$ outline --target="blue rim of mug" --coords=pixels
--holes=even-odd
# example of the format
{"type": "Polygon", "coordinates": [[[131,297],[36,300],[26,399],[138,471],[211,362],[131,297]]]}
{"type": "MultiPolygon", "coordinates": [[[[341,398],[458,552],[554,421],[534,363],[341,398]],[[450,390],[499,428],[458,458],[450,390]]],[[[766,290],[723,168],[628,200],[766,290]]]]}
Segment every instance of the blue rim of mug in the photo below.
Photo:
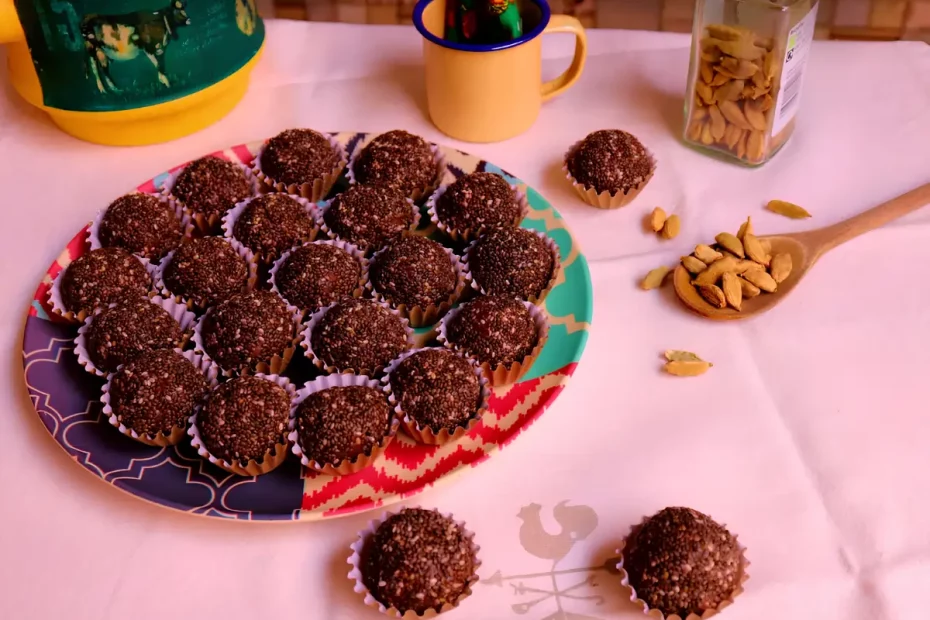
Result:
{"type": "Polygon", "coordinates": [[[518,38],[497,44],[467,44],[452,42],[437,36],[425,28],[423,21],[423,12],[429,4],[439,0],[419,0],[414,10],[413,21],[416,28],[423,37],[435,44],[447,48],[467,52],[486,52],[503,50],[518,46],[539,36],[547,26],[551,17],[551,10],[546,0],[531,0],[540,9],[540,21],[534,29],[518,38]]]}

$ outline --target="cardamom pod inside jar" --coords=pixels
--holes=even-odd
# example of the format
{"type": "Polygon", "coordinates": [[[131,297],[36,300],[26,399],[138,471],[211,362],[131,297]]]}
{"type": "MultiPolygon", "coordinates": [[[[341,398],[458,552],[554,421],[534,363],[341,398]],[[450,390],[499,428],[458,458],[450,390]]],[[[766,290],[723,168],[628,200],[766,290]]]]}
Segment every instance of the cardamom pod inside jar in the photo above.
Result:
{"type": "Polygon", "coordinates": [[[794,131],[796,115],[800,104],[805,68],[814,34],[817,6],[817,0],[696,0],[691,59],[685,101],[685,141],[702,149],[718,153],[748,165],[756,166],[765,163],[783,146],[794,131]]]}

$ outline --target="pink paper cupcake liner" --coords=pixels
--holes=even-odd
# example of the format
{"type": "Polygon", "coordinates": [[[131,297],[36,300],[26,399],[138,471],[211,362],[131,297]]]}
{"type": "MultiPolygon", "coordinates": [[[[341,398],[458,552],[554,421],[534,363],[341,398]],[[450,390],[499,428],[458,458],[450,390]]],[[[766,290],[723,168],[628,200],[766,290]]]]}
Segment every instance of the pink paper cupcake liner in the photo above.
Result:
{"type": "MultiPolygon", "coordinates": [[[[545,242],[551,253],[553,258],[553,265],[552,274],[549,281],[544,289],[537,295],[533,295],[522,301],[527,301],[540,306],[545,300],[549,293],[556,285],[561,268],[560,248],[554,240],[545,233],[540,231],[532,231],[545,242]]],[[[470,243],[465,252],[463,259],[463,263],[466,271],[466,275],[472,289],[483,295],[488,295],[487,291],[477,283],[472,273],[470,262],[470,256],[473,249],[480,237],[470,243]]]]}
{"type": "Polygon", "coordinates": [[[652,163],[652,172],[636,187],[624,192],[619,191],[612,193],[606,191],[598,193],[593,187],[588,187],[578,182],[570,172],[567,163],[570,157],[582,141],[578,141],[567,151],[563,159],[562,170],[570,184],[574,187],[580,198],[589,205],[602,209],[614,209],[622,207],[633,201],[648,184],[654,175],[657,168],[657,161],[652,153],[647,150],[648,156],[652,163]]]}

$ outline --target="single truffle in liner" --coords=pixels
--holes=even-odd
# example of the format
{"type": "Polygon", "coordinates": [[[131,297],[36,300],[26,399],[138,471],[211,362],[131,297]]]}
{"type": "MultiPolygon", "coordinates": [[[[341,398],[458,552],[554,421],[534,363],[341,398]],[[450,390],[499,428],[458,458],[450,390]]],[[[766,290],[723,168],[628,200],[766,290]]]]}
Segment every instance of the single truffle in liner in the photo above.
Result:
{"type": "Polygon", "coordinates": [[[118,366],[133,361],[136,357],[145,352],[160,349],[172,349],[180,344],[182,333],[179,323],[163,308],[147,299],[123,300],[114,306],[103,309],[95,315],[85,334],[87,351],[90,359],[98,369],[107,372],[115,372],[118,366]]]}
{"type": "Polygon", "coordinates": [[[623,566],[636,593],[650,608],[659,610],[667,616],[677,614],[683,618],[692,613],[699,615],[716,608],[733,594],[739,585],[742,574],[742,553],[733,535],[708,516],[690,508],[672,507],[665,509],[650,517],[634,531],[623,552],[623,566]]]}
{"type": "Polygon", "coordinates": [[[545,241],[533,232],[525,229],[500,229],[492,231],[478,239],[469,251],[469,270],[474,280],[486,294],[512,296],[525,300],[539,296],[551,281],[555,265],[552,251],[545,241]]]}
{"type": "Polygon", "coordinates": [[[293,250],[279,267],[274,277],[275,285],[287,302],[299,308],[312,312],[346,297],[351,297],[360,284],[362,269],[360,261],[344,249],[326,243],[311,243],[293,250]]]}
{"type": "Polygon", "coordinates": [[[338,302],[326,311],[314,326],[311,335],[312,353],[327,365],[342,370],[353,370],[358,373],[372,372],[383,367],[408,348],[408,336],[403,321],[385,307],[370,300],[350,298],[338,302]]]}
{"type": "Polygon", "coordinates": [[[313,182],[333,172],[340,162],[340,156],[327,137],[313,129],[287,129],[269,140],[262,151],[260,160],[262,172],[274,181],[286,185],[300,185],[313,182]]]}
{"type": "Polygon", "coordinates": [[[436,202],[436,211],[439,221],[451,229],[460,232],[469,231],[475,235],[490,229],[517,226],[521,208],[512,189],[505,179],[496,174],[485,172],[474,172],[460,178],[446,188],[436,202]]]}
{"type": "Polygon", "coordinates": [[[286,390],[274,382],[254,376],[247,376],[230,380],[214,389],[197,418],[197,428],[204,446],[211,455],[232,464],[247,466],[250,459],[261,463],[267,452],[274,450],[277,445],[285,443],[290,412],[290,398],[286,390]]]}
{"type": "Polygon", "coordinates": [[[366,251],[374,251],[381,248],[389,241],[400,236],[412,227],[414,220],[413,208],[402,193],[393,188],[381,186],[377,187],[360,186],[356,185],[335,197],[323,215],[324,222],[334,234],[366,251]]]}
{"type": "Polygon", "coordinates": [[[451,351],[429,349],[417,352],[403,360],[390,374],[391,389],[400,406],[401,411],[421,427],[429,427],[437,434],[445,427],[451,434],[458,426],[466,426],[469,420],[475,416],[480,406],[481,388],[475,369],[469,361],[451,351]]]}
{"type": "Polygon", "coordinates": [[[425,237],[417,236],[406,236],[392,242],[373,259],[369,272],[369,276],[375,290],[389,300],[392,305],[400,305],[425,307],[447,301],[457,285],[457,276],[452,260],[442,245],[425,237]]]}
{"type": "Polygon", "coordinates": [[[530,354],[538,343],[539,335],[534,319],[522,302],[512,298],[499,296],[485,296],[463,305],[450,319],[447,329],[447,340],[482,362],[488,363],[492,368],[500,364],[507,365],[520,361],[530,354]]]}
{"type": "Polygon", "coordinates": [[[184,428],[193,409],[202,403],[209,389],[208,383],[202,372],[181,354],[173,350],[163,349],[143,353],[121,368],[110,380],[109,395],[110,405],[119,423],[140,435],[154,437],[160,434],[170,434],[175,427],[184,428]]]}
{"type": "Polygon", "coordinates": [[[417,190],[425,189],[437,181],[437,168],[434,155],[428,143],[422,138],[402,130],[393,130],[378,136],[366,145],[354,162],[353,171],[356,181],[363,185],[385,185],[392,186],[400,190],[404,196],[410,196],[417,190]]]}
{"type": "Polygon", "coordinates": [[[353,459],[362,454],[370,455],[373,448],[384,438],[391,426],[392,410],[383,391],[366,386],[337,386],[309,394],[297,408],[297,427],[300,446],[307,458],[320,464],[336,464],[346,459],[353,459]]]}
{"type": "MultiPolygon", "coordinates": [[[[189,163],[178,176],[171,191],[190,210],[208,219],[212,217],[220,218],[237,203],[249,198],[252,194],[252,186],[242,168],[232,162],[213,156],[208,156],[189,163]]],[[[214,228],[219,229],[219,223],[214,228]]]]}
{"type": "Polygon", "coordinates": [[[241,212],[234,225],[233,236],[258,255],[265,257],[274,257],[286,251],[300,242],[310,240],[313,235],[315,223],[306,208],[292,196],[282,193],[269,193],[253,199],[241,212]]]}
{"type": "Polygon", "coordinates": [[[566,163],[570,174],[579,183],[588,188],[594,188],[597,193],[607,192],[614,194],[621,191],[626,193],[644,183],[652,173],[654,164],[645,148],[635,136],[620,130],[599,130],[588,135],[570,154],[566,163]]]}
{"type": "Polygon", "coordinates": [[[256,290],[237,294],[213,308],[202,320],[201,335],[205,351],[222,368],[228,371],[237,370],[245,367],[254,368],[261,362],[269,363],[274,356],[281,355],[293,344],[295,327],[292,316],[279,296],[269,291],[256,290]]]}
{"type": "Polygon", "coordinates": [[[66,310],[74,313],[91,312],[96,308],[105,306],[121,300],[145,297],[151,289],[152,281],[148,272],[139,259],[121,248],[100,248],[86,253],[71,262],[62,275],[61,296],[66,310]]]}
{"type": "Polygon", "coordinates": [[[375,599],[388,608],[395,608],[403,614],[410,610],[420,614],[430,609],[438,611],[446,604],[455,605],[463,595],[467,594],[474,579],[477,561],[473,544],[462,527],[449,518],[434,511],[415,508],[405,508],[382,523],[363,548],[362,581],[375,599]]]}
{"type": "Polygon", "coordinates": [[[194,239],[178,248],[164,269],[163,279],[168,290],[172,293],[203,307],[214,305],[243,290],[247,283],[249,274],[248,264],[227,241],[219,237],[205,237],[194,239]]]}
{"type": "Polygon", "coordinates": [[[152,195],[141,193],[131,193],[119,198],[109,205],[101,220],[98,231],[98,239],[103,247],[120,247],[150,259],[157,260],[180,243],[182,236],[180,222],[171,208],[164,202],[152,195]]]}

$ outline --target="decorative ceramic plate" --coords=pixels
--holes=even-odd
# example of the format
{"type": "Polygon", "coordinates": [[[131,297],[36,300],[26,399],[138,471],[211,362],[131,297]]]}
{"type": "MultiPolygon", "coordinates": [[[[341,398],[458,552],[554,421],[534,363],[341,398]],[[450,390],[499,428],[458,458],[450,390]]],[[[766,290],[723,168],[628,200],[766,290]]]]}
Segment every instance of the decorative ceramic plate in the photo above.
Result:
{"type": "MultiPolygon", "coordinates": [[[[592,291],[588,265],[560,215],[534,190],[527,188],[531,210],[521,226],[544,232],[559,243],[562,267],[558,282],[544,302],[550,325],[549,339],[540,357],[519,383],[494,390],[487,415],[469,433],[456,442],[439,447],[416,444],[401,432],[374,466],[350,476],[332,477],[304,470],[292,454],[285,464],[268,474],[254,478],[244,478],[224,472],[199,457],[187,440],[172,448],[149,447],[121,435],[102,414],[99,396],[104,381],[82,370],[72,350],[77,326],[53,320],[46,304],[49,287],[59,272],[88,249],[86,228],[77,234],[50,268],[38,288],[27,319],[23,347],[25,378],[35,410],[54,439],[78,464],[106,482],[143,499],[181,511],[206,516],[250,520],[315,520],[369,510],[413,496],[435,483],[476,466],[511,441],[545,411],[563,389],[582,355],[592,314],[592,291]]],[[[490,163],[450,148],[441,147],[448,161],[444,184],[474,170],[500,173],[512,184],[523,185],[519,180],[490,163]]],[[[262,142],[236,146],[214,155],[249,164],[262,142]]],[[[336,135],[350,153],[366,140],[366,134],[344,133],[336,135]]],[[[158,192],[168,175],[181,165],[138,186],[141,192],[158,192]]],[[[299,384],[307,377],[309,363],[295,363],[285,373],[299,384]]],[[[334,192],[346,187],[343,178],[334,192]]]]}

